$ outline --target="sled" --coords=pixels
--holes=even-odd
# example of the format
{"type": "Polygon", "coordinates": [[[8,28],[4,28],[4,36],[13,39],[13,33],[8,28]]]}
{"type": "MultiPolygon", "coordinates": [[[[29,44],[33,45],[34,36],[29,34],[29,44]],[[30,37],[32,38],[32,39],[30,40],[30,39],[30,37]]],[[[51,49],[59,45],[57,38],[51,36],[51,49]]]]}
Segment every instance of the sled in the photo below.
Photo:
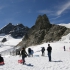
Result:
{"type": "Polygon", "coordinates": [[[0,65],[4,65],[4,62],[0,62],[0,65]]]}
{"type": "Polygon", "coordinates": [[[19,61],[18,59],[18,63],[23,63],[23,60],[21,58],[19,61]]]}
{"type": "Polygon", "coordinates": [[[25,60],[24,62],[21,58],[19,61],[18,59],[18,63],[22,63],[25,62],[25,60]]]}

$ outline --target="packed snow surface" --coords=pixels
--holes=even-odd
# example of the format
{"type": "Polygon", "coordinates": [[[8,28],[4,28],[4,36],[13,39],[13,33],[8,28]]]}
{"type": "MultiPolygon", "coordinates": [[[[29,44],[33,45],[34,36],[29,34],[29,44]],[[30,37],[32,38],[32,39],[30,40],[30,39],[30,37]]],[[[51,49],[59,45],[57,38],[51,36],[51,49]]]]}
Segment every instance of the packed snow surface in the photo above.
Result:
{"type": "Polygon", "coordinates": [[[18,38],[16,39],[12,37],[10,36],[12,35],[7,35],[1,34],[0,36],[0,52],[8,50],[14,48],[14,46],[15,46],[20,42],[22,41],[22,38],[18,38]],[[8,39],[7,40],[6,42],[1,42],[3,39],[4,38],[8,39]]]}
{"type": "MultiPolygon", "coordinates": [[[[48,60],[47,50],[46,49],[45,52],[45,56],[41,56],[41,50],[40,52],[41,48],[42,47],[43,47],[44,45],[45,49],[47,48],[47,44],[49,43],[44,43],[44,44],[36,46],[33,46],[32,49],[34,50],[34,54],[33,57],[27,57],[25,58],[26,62],[24,63],[27,63],[23,65],[23,64],[18,63],[18,60],[22,59],[21,56],[17,55],[18,56],[6,55],[2,56],[4,57],[5,65],[0,66],[0,70],[24,70],[22,69],[27,70],[70,70],[70,51],[69,47],[70,47],[69,43],[50,43],[50,44],[52,47],[52,60],[50,63],[48,60]],[[66,50],[65,52],[63,48],[64,44],[66,48],[66,50]]],[[[26,50],[27,52],[27,49],[26,50]]]]}

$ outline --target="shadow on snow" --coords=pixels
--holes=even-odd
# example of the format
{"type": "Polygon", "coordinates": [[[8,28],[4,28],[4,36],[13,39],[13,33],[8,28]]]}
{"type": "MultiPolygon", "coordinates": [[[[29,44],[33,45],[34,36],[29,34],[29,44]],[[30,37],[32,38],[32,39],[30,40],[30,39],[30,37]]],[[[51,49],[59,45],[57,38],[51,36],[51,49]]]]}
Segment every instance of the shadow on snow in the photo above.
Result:
{"type": "Polygon", "coordinates": [[[53,62],[64,62],[60,60],[56,61],[50,61],[53,62]]]}

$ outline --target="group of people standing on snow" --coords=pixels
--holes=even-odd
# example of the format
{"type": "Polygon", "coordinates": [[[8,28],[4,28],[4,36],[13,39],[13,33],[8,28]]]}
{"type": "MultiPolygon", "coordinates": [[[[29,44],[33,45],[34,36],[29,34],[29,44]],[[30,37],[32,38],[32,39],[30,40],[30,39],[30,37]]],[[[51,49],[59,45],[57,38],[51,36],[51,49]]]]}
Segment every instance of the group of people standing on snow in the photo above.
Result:
{"type": "Polygon", "coordinates": [[[28,48],[28,54],[27,53],[24,47],[23,47],[21,51],[22,58],[23,62],[24,65],[25,61],[25,57],[29,56],[28,57],[32,56],[33,58],[33,55],[34,51],[30,48],[28,48]]]}
{"type": "MultiPolygon", "coordinates": [[[[27,56],[30,57],[32,56],[33,58],[33,55],[34,51],[30,48],[28,48],[28,55],[25,49],[25,47],[23,47],[21,51],[22,58],[23,62],[23,65],[25,63],[25,59],[27,56]]],[[[52,47],[50,45],[49,43],[47,49],[49,61],[51,62],[51,57],[52,47]]],[[[46,55],[45,54],[45,47],[41,47],[42,56],[46,55]]],[[[3,62],[4,62],[4,60],[2,56],[1,55],[0,53],[0,63],[3,62]]],[[[64,45],[64,52],[66,50],[64,45]]]]}
{"type": "MultiPolygon", "coordinates": [[[[47,49],[48,53],[49,61],[51,61],[51,56],[52,48],[49,43],[47,49]]],[[[42,51],[42,56],[44,56],[45,52],[45,48],[43,47],[42,46],[41,53],[42,51]]]]}
{"type": "MultiPolygon", "coordinates": [[[[28,57],[33,56],[34,51],[30,48],[28,48],[28,55],[27,53],[25,50],[25,48],[23,47],[21,52],[23,63],[24,65],[25,61],[25,58],[28,56],[28,57]]],[[[51,61],[51,57],[52,47],[51,48],[50,44],[48,44],[47,51],[48,51],[48,55],[49,61],[51,61]]],[[[45,52],[45,48],[43,47],[42,46],[41,53],[42,51],[42,56],[44,56],[45,52]]]]}

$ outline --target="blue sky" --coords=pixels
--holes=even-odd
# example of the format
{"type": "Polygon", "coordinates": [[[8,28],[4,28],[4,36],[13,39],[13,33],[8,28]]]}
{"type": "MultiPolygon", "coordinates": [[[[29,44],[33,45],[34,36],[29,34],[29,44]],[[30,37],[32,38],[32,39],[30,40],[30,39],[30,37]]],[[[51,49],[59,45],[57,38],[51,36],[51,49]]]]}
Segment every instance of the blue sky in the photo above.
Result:
{"type": "Polygon", "coordinates": [[[58,24],[59,23],[70,23],[70,0],[0,0],[0,28],[1,28],[9,23],[16,24],[21,23],[25,26],[32,27],[35,23],[36,20],[39,14],[40,15],[46,14],[48,16],[50,23],[58,24]]]}

